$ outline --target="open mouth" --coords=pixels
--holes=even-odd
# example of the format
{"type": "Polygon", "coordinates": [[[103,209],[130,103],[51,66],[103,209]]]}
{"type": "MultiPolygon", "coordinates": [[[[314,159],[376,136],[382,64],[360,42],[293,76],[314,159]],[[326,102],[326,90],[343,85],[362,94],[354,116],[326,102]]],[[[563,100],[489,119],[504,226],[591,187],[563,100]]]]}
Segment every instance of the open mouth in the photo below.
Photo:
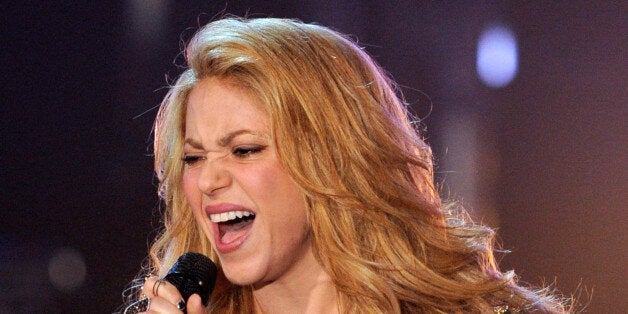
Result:
{"type": "Polygon", "coordinates": [[[255,214],[247,211],[230,211],[217,214],[210,214],[210,220],[218,226],[220,240],[224,243],[230,243],[242,236],[246,235],[246,231],[250,228],[255,218],[255,214]]]}

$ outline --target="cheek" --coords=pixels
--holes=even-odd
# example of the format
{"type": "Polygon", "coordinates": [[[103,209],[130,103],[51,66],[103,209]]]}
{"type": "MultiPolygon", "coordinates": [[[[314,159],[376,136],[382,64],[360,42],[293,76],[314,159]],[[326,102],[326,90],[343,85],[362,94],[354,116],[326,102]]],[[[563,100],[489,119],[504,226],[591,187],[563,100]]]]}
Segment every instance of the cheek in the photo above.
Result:
{"type": "Polygon", "coordinates": [[[266,204],[271,208],[271,215],[276,219],[285,221],[289,224],[295,224],[301,226],[307,221],[306,215],[305,200],[303,195],[297,185],[285,171],[279,165],[275,165],[265,169],[263,178],[259,177],[256,183],[258,188],[257,191],[259,198],[264,199],[266,204]]]}

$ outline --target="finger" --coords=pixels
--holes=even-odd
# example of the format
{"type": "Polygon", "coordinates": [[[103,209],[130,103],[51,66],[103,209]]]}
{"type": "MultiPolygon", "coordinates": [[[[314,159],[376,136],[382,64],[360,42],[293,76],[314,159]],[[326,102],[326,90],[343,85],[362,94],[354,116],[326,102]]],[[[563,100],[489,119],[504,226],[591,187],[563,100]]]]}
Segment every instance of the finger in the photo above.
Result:
{"type": "Polygon", "coordinates": [[[157,297],[163,298],[176,307],[179,302],[183,300],[181,295],[174,285],[168,282],[163,280],[158,280],[155,276],[147,279],[142,289],[143,293],[147,296],[152,298],[157,297]]]}
{"type": "Polygon", "coordinates": [[[190,314],[201,314],[205,313],[205,308],[202,304],[201,298],[198,294],[194,294],[188,298],[187,305],[187,313],[190,314]]]}

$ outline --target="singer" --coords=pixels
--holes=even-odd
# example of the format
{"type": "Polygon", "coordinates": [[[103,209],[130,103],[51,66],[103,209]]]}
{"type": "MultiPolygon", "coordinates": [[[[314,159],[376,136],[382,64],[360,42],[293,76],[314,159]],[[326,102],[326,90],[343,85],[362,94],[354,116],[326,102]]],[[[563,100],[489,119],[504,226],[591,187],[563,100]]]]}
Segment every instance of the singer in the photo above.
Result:
{"type": "Polygon", "coordinates": [[[543,289],[537,290],[519,285],[512,271],[500,271],[493,255],[493,229],[472,222],[462,207],[440,199],[434,184],[431,150],[413,127],[414,120],[389,77],[364,50],[347,37],[325,27],[284,19],[266,18],[254,19],[224,18],[202,27],[188,44],[185,55],[189,67],[174,84],[160,107],[155,124],[155,170],[159,180],[159,194],[165,204],[164,229],[151,247],[148,273],[155,275],[145,280],[137,296],[143,311],[150,313],[196,313],[463,313],[570,312],[563,300],[543,289]],[[180,255],[192,251],[209,256],[218,266],[218,277],[207,307],[196,294],[184,301],[174,285],[162,279],[180,255]]]}

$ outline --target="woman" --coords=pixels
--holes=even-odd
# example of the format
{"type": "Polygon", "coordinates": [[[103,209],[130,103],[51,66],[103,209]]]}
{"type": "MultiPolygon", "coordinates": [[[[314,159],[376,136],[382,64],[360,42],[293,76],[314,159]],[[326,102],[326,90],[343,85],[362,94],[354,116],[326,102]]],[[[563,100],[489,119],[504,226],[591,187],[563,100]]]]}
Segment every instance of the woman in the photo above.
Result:
{"type": "Polygon", "coordinates": [[[461,313],[472,312],[493,313],[538,311],[558,313],[566,311],[552,296],[518,286],[512,272],[500,272],[493,256],[493,230],[471,223],[463,209],[442,203],[434,186],[431,151],[412,126],[412,122],[391,81],[377,64],[351,40],[325,27],[272,18],[247,20],[231,18],[215,21],[200,29],[185,50],[189,68],[183,73],[162,103],[155,125],[155,168],[160,181],[160,195],[166,204],[164,231],[152,246],[149,271],[162,278],[180,255],[191,250],[210,256],[219,266],[219,277],[208,308],[203,307],[197,294],[184,301],[174,286],[149,277],[141,288],[149,313],[178,313],[187,301],[187,313],[223,312],[262,313],[461,313]]]}

